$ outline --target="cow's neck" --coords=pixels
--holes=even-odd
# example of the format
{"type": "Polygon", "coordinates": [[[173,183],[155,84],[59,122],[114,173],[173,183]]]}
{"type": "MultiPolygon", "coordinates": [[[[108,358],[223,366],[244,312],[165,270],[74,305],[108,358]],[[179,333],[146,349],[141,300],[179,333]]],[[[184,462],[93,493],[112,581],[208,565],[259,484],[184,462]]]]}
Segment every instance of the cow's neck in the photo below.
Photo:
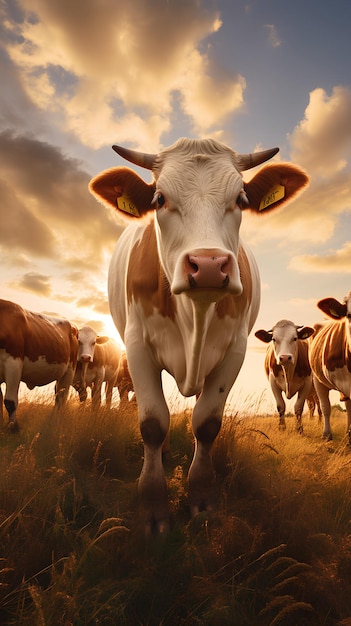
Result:
{"type": "Polygon", "coordinates": [[[187,331],[183,336],[184,347],[186,358],[186,369],[185,380],[182,391],[183,395],[193,395],[201,391],[199,388],[199,375],[202,362],[203,352],[209,325],[215,306],[213,302],[208,305],[204,305],[190,300],[192,311],[192,317],[187,331]]]}
{"type": "Polygon", "coordinates": [[[287,367],[282,366],[283,375],[284,375],[286,391],[285,392],[287,397],[290,398],[293,391],[291,388],[292,383],[295,372],[295,365],[290,365],[287,367]]]}

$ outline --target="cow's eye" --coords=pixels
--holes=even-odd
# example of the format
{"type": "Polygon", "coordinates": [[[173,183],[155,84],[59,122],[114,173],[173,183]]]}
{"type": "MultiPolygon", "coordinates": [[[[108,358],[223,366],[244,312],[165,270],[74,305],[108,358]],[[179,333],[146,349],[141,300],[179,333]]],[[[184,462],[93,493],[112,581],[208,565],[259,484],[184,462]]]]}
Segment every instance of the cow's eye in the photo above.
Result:
{"type": "Polygon", "coordinates": [[[241,208],[245,208],[243,207],[248,206],[249,202],[248,198],[244,189],[242,189],[239,194],[237,200],[237,205],[241,208]]]}
{"type": "Polygon", "coordinates": [[[158,208],[162,208],[165,204],[166,201],[164,195],[161,193],[160,193],[157,195],[156,202],[158,208]]]}

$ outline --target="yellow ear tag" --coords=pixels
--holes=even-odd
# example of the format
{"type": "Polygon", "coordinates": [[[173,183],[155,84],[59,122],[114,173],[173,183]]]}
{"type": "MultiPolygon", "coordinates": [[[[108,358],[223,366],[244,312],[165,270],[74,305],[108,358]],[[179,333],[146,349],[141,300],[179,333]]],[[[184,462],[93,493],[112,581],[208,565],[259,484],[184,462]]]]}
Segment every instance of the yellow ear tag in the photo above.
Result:
{"type": "Polygon", "coordinates": [[[140,215],[135,205],[126,197],[122,195],[122,196],[117,197],[117,207],[122,211],[130,214],[136,217],[140,217],[140,215]]]}
{"type": "Polygon", "coordinates": [[[259,212],[265,209],[269,206],[284,198],[285,196],[285,187],[278,184],[268,192],[261,200],[259,207],[259,212]]]}

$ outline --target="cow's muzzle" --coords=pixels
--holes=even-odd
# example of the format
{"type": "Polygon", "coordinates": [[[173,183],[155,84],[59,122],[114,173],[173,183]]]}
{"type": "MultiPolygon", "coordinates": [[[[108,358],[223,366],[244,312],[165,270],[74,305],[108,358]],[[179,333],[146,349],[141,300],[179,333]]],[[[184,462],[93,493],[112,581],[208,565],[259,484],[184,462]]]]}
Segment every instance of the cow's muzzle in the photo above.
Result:
{"type": "Polygon", "coordinates": [[[227,288],[229,283],[229,259],[228,255],[198,254],[187,255],[185,261],[186,267],[185,271],[188,278],[190,289],[202,288],[217,289],[227,288]]]}

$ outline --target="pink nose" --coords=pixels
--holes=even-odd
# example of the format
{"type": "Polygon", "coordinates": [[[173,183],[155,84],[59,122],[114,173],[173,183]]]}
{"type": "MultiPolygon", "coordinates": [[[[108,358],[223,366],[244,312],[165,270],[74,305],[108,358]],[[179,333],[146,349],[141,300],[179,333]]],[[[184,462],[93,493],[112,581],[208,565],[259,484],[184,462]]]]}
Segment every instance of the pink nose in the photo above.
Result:
{"type": "Polygon", "coordinates": [[[216,256],[212,255],[189,255],[186,261],[187,267],[186,269],[190,287],[191,289],[200,288],[226,288],[229,282],[229,277],[227,272],[228,268],[229,258],[227,255],[216,256]]]}
{"type": "Polygon", "coordinates": [[[293,359],[292,360],[292,356],[293,355],[283,354],[279,356],[279,362],[281,365],[288,364],[292,363],[293,359]]]}
{"type": "Polygon", "coordinates": [[[90,355],[83,354],[80,358],[80,361],[83,362],[89,362],[87,363],[91,362],[92,359],[90,355]]]}

